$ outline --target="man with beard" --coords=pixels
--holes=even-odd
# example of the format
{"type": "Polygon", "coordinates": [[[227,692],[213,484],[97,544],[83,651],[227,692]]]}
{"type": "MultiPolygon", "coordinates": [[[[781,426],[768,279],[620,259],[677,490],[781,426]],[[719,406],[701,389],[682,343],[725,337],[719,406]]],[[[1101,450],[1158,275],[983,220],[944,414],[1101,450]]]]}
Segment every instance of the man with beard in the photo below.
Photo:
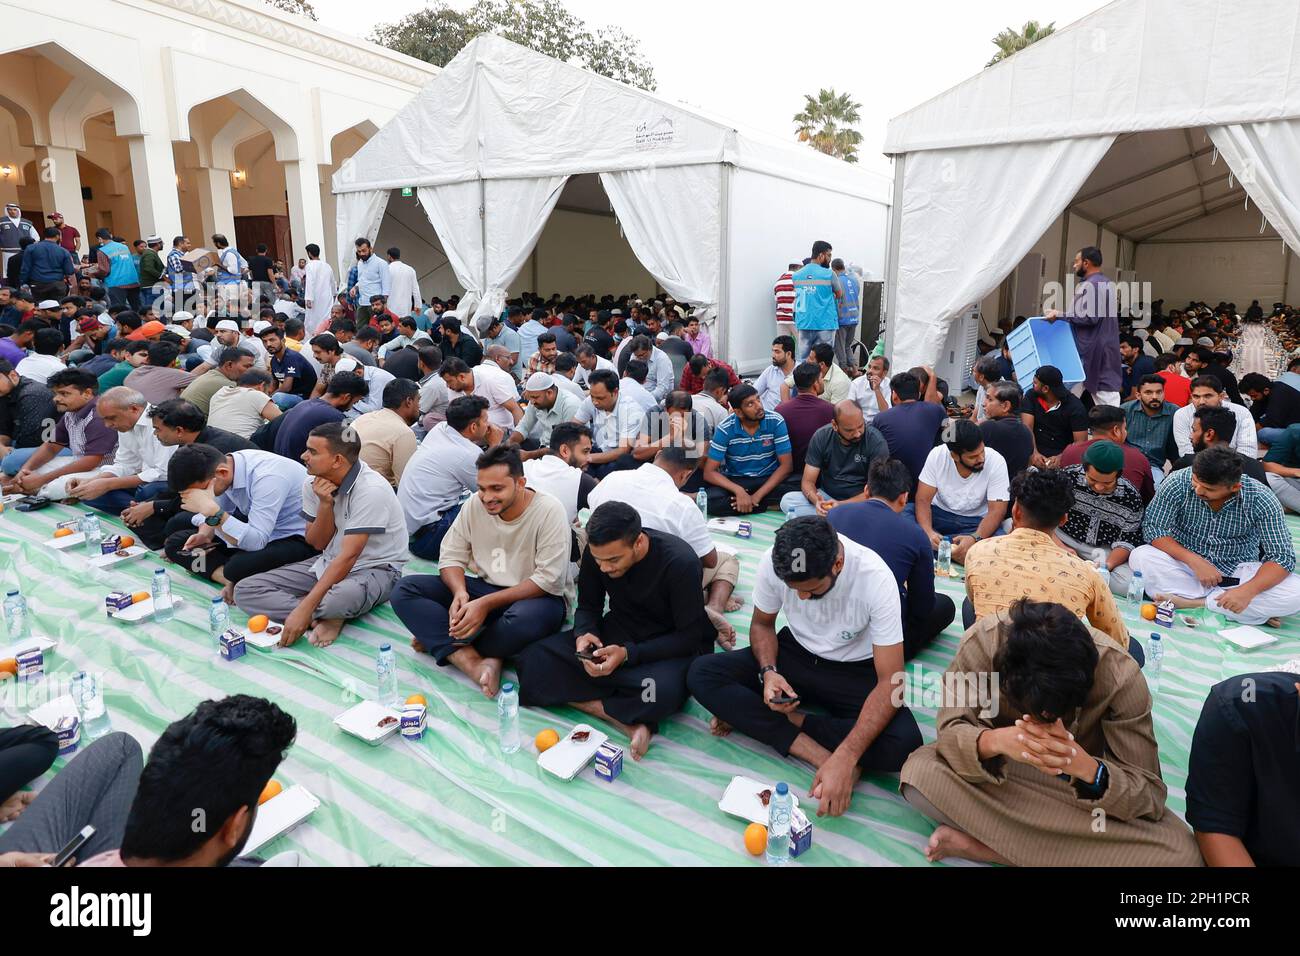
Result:
{"type": "Polygon", "coordinates": [[[355,243],[357,261],[356,268],[356,284],[349,290],[352,297],[365,305],[359,305],[357,311],[357,325],[365,325],[370,322],[372,311],[371,301],[373,296],[383,296],[386,300],[390,292],[390,272],[388,262],[373,254],[370,242],[367,238],[358,238],[355,243]]]}
{"type": "Polygon", "coordinates": [[[1128,441],[1144,453],[1152,468],[1154,485],[1158,488],[1165,475],[1164,468],[1166,461],[1176,460],[1179,455],[1173,433],[1173,418],[1179,407],[1165,400],[1164,394],[1165,380],[1158,375],[1147,376],[1138,383],[1138,399],[1122,404],[1126,417],[1128,441]]]}
{"type": "Polygon", "coordinates": [[[781,390],[785,381],[793,372],[796,365],[795,357],[796,345],[793,337],[788,335],[779,335],[772,342],[771,363],[760,375],[754,384],[758,392],[765,410],[772,411],[782,400],[781,390]]]}
{"type": "MultiPolygon", "coordinates": [[[[58,774],[0,839],[0,851],[8,865],[43,865],[88,824],[96,831],[78,854],[78,867],[225,867],[239,856],[253,830],[261,794],[296,739],[295,719],[268,700],[241,694],[199,704],[194,712],[169,726],[157,740],[142,771],[140,746],[128,735],[118,731],[96,741],[58,774]],[[200,813],[206,825],[193,826],[200,813]]],[[[268,865],[297,865],[297,852],[286,852],[266,861],[268,865]]]]}
{"type": "Polygon", "coordinates": [[[711,651],[714,630],[705,614],[700,582],[701,564],[691,546],[674,534],[644,528],[636,509],[626,502],[608,501],[595,508],[586,526],[588,540],[578,577],[578,602],[572,628],[529,646],[518,658],[522,703],[528,706],[569,706],[614,725],[630,738],[632,759],[642,759],[659,722],[680,710],[689,696],[685,677],[693,660],[711,651]]]}
{"type": "Polygon", "coordinates": [[[1193,443],[1191,438],[1192,420],[1196,411],[1204,407],[1223,408],[1235,415],[1236,428],[1226,434],[1221,432],[1219,437],[1226,440],[1233,450],[1252,460],[1258,458],[1258,446],[1255,422],[1249,410],[1240,405],[1228,400],[1220,380],[1209,374],[1201,374],[1191,381],[1191,403],[1177,410],[1173,418],[1173,435],[1180,455],[1185,457],[1193,454],[1193,443]]]}
{"type": "Polygon", "coordinates": [[[687,687],[713,716],[711,731],[720,737],[735,729],[773,748],[783,756],[795,756],[817,768],[810,795],[819,802],[819,814],[840,815],[848,809],[854,786],[864,771],[895,772],[922,740],[914,717],[893,699],[894,680],[905,664],[899,590],[891,570],[874,552],[839,534],[820,515],[792,519],[777,530],[773,546],[762,557],[755,583],[749,648],[699,657],[690,667],[687,687]],[[777,614],[784,612],[786,626],[777,631],[777,614]]]}
{"type": "MultiPolygon", "coordinates": [[[[1188,452],[1172,464],[1171,471],[1190,467],[1196,454],[1210,447],[1225,447],[1237,454],[1241,460],[1243,474],[1268,485],[1266,470],[1258,459],[1244,450],[1235,439],[1240,430],[1252,426],[1243,424],[1235,409],[1227,407],[1230,403],[1220,405],[1205,404],[1196,408],[1191,421],[1188,452]]],[[[1175,418],[1176,426],[1178,414],[1175,418]]]]}
{"type": "Polygon", "coordinates": [[[793,451],[786,423],[778,413],[766,411],[753,386],[741,384],[732,389],[728,397],[732,412],[713,433],[707,458],[704,463],[704,481],[708,494],[709,515],[743,515],[763,511],[779,502],[782,495],[799,490],[800,477],[793,475],[793,451]]]}
{"type": "Polygon", "coordinates": [[[496,696],[505,659],[515,657],[529,645],[557,632],[565,616],[564,588],[573,536],[563,506],[557,499],[528,487],[518,449],[510,444],[498,444],[477,458],[477,493],[466,500],[440,544],[438,574],[406,576],[390,597],[394,611],[413,635],[412,647],[431,654],[439,666],[453,665],[472,679],[488,699],[496,696]],[[475,578],[465,574],[471,564],[479,571],[475,578]]]}
{"type": "Polygon", "coordinates": [[[914,509],[915,520],[929,538],[936,552],[944,536],[952,537],[952,562],[961,564],[970,546],[1001,533],[1000,525],[1007,514],[1009,498],[1009,480],[1005,459],[996,451],[985,446],[979,426],[967,420],[953,420],[950,434],[942,444],[931,451],[920,473],[914,509]]]}
{"type": "Polygon", "coordinates": [[[1082,388],[1076,387],[1075,394],[1080,396],[1085,388],[1096,404],[1120,405],[1123,380],[1119,347],[1118,306],[1116,287],[1101,271],[1102,255],[1098,248],[1089,246],[1078,250],[1073,262],[1074,275],[1080,280],[1071,311],[1064,314],[1054,309],[1045,311],[1045,318],[1050,322],[1060,318],[1070,323],[1078,352],[1084,368],[1085,378],[1082,388]]]}

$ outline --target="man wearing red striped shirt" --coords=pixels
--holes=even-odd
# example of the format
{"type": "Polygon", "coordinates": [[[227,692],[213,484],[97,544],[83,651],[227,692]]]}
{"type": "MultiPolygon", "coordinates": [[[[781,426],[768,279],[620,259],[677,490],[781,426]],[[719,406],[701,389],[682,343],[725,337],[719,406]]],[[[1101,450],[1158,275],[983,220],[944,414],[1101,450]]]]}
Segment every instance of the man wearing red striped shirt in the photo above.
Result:
{"type": "Polygon", "coordinates": [[[774,288],[774,294],[776,306],[776,321],[779,335],[795,336],[794,309],[795,290],[792,274],[802,266],[798,263],[790,263],[786,272],[779,277],[774,288]]]}

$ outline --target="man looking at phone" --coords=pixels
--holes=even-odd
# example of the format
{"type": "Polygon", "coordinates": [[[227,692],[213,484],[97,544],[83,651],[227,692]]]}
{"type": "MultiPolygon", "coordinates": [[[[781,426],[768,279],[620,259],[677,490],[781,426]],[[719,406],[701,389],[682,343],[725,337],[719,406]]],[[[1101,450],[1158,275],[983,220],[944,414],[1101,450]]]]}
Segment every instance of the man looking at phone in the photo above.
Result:
{"type": "Polygon", "coordinates": [[[680,710],[689,695],[685,678],[693,659],[710,651],[715,631],[704,611],[700,561],[691,546],[675,535],[644,528],[636,509],[622,501],[608,501],[595,508],[586,526],[588,545],[581,562],[574,626],[528,647],[518,659],[522,703],[529,706],[570,706],[615,725],[631,739],[631,756],[637,760],[644,756],[659,721],[680,710]]]}
{"type": "Polygon", "coordinates": [[[837,533],[824,517],[810,516],[792,519],[777,530],[773,547],[762,557],[754,588],[749,648],[701,657],[692,664],[687,680],[691,693],[714,715],[710,730],[720,737],[734,728],[786,755],[798,757],[818,769],[809,795],[820,801],[818,814],[840,815],[848,809],[853,788],[863,771],[895,772],[922,741],[915,718],[894,699],[894,683],[904,666],[903,626],[897,582],[888,566],[875,553],[837,533]],[[776,618],[783,611],[788,625],[777,632],[776,618]],[[818,714],[800,710],[802,704],[816,705],[818,714]]]}

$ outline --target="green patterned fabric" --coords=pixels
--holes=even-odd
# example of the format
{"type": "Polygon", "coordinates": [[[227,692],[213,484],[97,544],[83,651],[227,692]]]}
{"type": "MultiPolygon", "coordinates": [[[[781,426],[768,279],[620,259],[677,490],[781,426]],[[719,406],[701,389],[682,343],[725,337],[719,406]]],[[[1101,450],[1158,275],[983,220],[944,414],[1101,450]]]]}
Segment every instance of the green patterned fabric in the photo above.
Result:
{"type": "MultiPolygon", "coordinates": [[[[709,735],[707,713],[693,700],[684,713],[663,724],[644,761],[626,760],[622,775],[611,784],[597,780],[590,767],[567,783],[538,768],[530,737],[549,726],[563,733],[583,717],[570,709],[521,711],[525,747],[510,756],[498,750],[496,708],[460,674],[410,650],[408,634],[387,605],[348,627],[334,646],[319,650],[301,641],[291,649],[250,652],[238,662],[223,662],[207,632],[207,604],[215,588],[172,567],[173,592],[184,599],[172,623],[129,625],[107,620],[102,599],[111,590],[146,590],[159,559],[148,556],[109,570],[90,570],[80,554],[64,554],[47,547],[56,522],[74,513],[58,505],[30,515],[7,509],[0,516],[0,578],[5,589],[20,585],[33,611],[33,631],[59,640],[46,666],[56,676],[84,669],[103,673],[113,728],[133,734],[147,750],[164,727],[205,700],[241,692],[268,697],[298,720],[298,741],[275,777],[286,785],[303,784],[323,802],[314,816],[261,851],[298,850],[320,865],[505,864],[617,864],[753,865],[741,842],[745,823],[722,813],[716,805],[733,774],[789,782],[801,798],[812,782],[811,770],[737,734],[721,739],[709,735]],[[374,748],[337,730],[332,720],[362,695],[373,696],[375,651],[380,642],[391,641],[397,654],[401,694],[423,693],[429,702],[429,731],[417,744],[396,737],[374,748]]],[[[1278,644],[1246,654],[1210,633],[1178,627],[1168,635],[1161,691],[1154,708],[1170,807],[1182,815],[1189,742],[1209,686],[1234,674],[1272,668],[1300,654],[1300,625],[1289,621],[1278,644]]],[[[847,815],[815,819],[813,848],[794,862],[801,865],[926,865],[922,850],[933,827],[898,796],[896,775],[872,775],[860,782],[847,815]]],[[[738,594],[748,603],[730,618],[744,639],[752,606],[748,602],[758,561],[782,518],[772,513],[753,518],[753,539],[717,538],[742,556],[738,594]]],[[[959,619],[909,666],[909,681],[942,671],[951,659],[961,634],[959,619]]],[[[916,710],[925,741],[934,740],[934,710],[916,710]]],[[[961,605],[962,582],[943,580],[938,585],[961,605]]],[[[1130,628],[1142,638],[1154,627],[1129,615],[1130,628]]],[[[407,574],[433,570],[427,562],[411,561],[407,574]]]]}

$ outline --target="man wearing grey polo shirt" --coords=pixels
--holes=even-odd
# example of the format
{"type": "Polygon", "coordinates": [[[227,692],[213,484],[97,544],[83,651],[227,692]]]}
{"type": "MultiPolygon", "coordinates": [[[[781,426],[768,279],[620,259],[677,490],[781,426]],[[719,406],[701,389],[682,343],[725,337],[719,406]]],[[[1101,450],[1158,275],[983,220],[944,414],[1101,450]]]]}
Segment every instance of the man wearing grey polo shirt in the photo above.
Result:
{"type": "Polygon", "coordinates": [[[168,484],[179,496],[182,510],[170,518],[165,527],[164,552],[170,560],[224,587],[227,602],[233,602],[235,583],[245,578],[315,556],[318,551],[304,539],[305,521],[302,515],[302,489],[308,474],[302,464],[264,450],[239,450],[226,455],[209,444],[193,443],[176,448],[167,465],[168,484]]]}
{"type": "Polygon", "coordinates": [[[407,464],[398,486],[397,496],[404,513],[411,554],[434,562],[438,560],[442,541],[459,512],[464,494],[477,488],[477,460],[492,429],[488,419],[488,400],[479,395],[468,395],[454,398],[446,407],[446,420],[435,425],[407,464]]]}
{"type": "Polygon", "coordinates": [[[358,617],[387,599],[409,557],[404,513],[390,484],[359,459],[361,443],[354,430],[340,421],[316,426],[309,435],[303,458],[310,480],[304,483],[302,493],[307,543],[323,551],[315,560],[304,560],[242,580],[235,587],[235,604],[250,615],[263,614],[284,624],[279,645],[288,646],[304,635],[319,648],[333,643],[348,620],[358,617]]]}
{"type": "Polygon", "coordinates": [[[551,430],[556,423],[573,420],[578,414],[582,401],[566,391],[562,391],[551,374],[536,371],[528,378],[524,388],[524,397],[528,403],[523,417],[515,426],[510,438],[511,442],[531,448],[520,453],[524,461],[544,456],[549,448],[551,430]]]}

